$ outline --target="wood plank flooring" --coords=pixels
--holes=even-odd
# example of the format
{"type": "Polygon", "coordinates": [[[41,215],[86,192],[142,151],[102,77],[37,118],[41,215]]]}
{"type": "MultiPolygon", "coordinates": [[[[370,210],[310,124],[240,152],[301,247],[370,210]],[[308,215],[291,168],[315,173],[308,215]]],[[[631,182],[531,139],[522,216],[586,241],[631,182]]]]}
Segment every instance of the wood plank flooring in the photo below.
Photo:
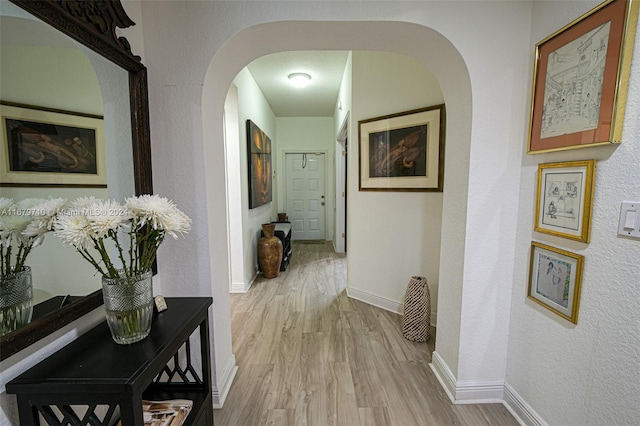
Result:
{"type": "Polygon", "coordinates": [[[292,262],[287,270],[274,279],[258,278],[247,294],[231,294],[233,348],[239,369],[223,408],[214,411],[215,426],[252,426],[263,425],[286,426],[327,426],[518,425],[507,410],[500,404],[476,405],[452,405],[428,365],[435,343],[435,329],[428,343],[413,343],[403,338],[401,332],[401,316],[346,297],[346,259],[344,255],[335,254],[330,243],[294,243],[292,262]]]}

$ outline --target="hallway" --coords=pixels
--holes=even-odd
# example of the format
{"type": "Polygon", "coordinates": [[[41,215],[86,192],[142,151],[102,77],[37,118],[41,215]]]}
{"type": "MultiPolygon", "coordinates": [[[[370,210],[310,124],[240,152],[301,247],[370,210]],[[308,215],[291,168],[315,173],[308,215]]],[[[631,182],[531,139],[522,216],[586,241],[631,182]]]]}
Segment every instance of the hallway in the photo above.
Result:
{"type": "Polygon", "coordinates": [[[215,426],[294,425],[386,426],[439,425],[517,425],[515,421],[503,405],[452,405],[428,365],[434,348],[434,337],[427,343],[413,343],[403,338],[401,332],[401,316],[349,298],[346,294],[346,255],[335,254],[330,243],[308,243],[294,242],[292,261],[287,271],[270,280],[258,277],[247,294],[231,294],[233,349],[239,369],[223,408],[215,411],[215,426]]]}

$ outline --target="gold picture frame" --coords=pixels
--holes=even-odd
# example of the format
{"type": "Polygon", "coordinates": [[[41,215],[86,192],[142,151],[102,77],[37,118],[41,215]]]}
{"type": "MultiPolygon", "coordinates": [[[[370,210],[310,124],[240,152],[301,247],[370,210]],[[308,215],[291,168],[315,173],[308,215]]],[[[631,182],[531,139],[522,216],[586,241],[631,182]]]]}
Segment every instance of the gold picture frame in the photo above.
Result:
{"type": "Polygon", "coordinates": [[[543,40],[536,44],[534,62],[529,133],[527,153],[534,154],[621,142],[628,83],[636,29],[638,21],[639,2],[624,0],[608,0],[543,40]]]}
{"type": "Polygon", "coordinates": [[[590,232],[596,169],[596,160],[579,161],[539,164],[538,171],[535,222],[534,230],[539,232],[586,243],[590,243],[590,232]]]}
{"type": "Polygon", "coordinates": [[[9,186],[31,187],[37,186],[80,187],[107,187],[105,148],[104,122],[101,116],[2,102],[0,106],[0,116],[2,128],[0,166],[0,186],[9,186]]]}
{"type": "Polygon", "coordinates": [[[580,299],[584,257],[575,253],[532,241],[531,248],[529,278],[527,298],[571,322],[577,324],[580,299]]]}
{"type": "Polygon", "coordinates": [[[445,119],[445,104],[423,108],[359,121],[359,191],[385,191],[442,192],[444,183],[445,119]]]}

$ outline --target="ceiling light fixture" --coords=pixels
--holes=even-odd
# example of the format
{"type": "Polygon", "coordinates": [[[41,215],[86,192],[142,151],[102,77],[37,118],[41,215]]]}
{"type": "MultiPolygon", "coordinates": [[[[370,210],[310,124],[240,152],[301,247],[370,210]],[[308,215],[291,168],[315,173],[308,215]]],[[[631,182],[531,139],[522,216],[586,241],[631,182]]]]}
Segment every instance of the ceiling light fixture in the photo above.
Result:
{"type": "Polygon", "coordinates": [[[300,88],[305,87],[308,83],[310,81],[311,77],[309,74],[305,73],[293,73],[288,75],[288,78],[294,86],[300,88]]]}

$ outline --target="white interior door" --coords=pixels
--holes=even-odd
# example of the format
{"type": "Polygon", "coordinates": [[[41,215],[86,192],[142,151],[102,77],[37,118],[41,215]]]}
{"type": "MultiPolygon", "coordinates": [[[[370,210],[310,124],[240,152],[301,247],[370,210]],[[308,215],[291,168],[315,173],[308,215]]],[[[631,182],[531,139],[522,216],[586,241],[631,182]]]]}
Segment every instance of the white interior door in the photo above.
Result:
{"type": "Polygon", "coordinates": [[[286,175],[286,195],[287,213],[292,224],[292,240],[325,240],[325,206],[326,202],[325,193],[325,157],[323,153],[287,153],[285,157],[286,175]]]}

